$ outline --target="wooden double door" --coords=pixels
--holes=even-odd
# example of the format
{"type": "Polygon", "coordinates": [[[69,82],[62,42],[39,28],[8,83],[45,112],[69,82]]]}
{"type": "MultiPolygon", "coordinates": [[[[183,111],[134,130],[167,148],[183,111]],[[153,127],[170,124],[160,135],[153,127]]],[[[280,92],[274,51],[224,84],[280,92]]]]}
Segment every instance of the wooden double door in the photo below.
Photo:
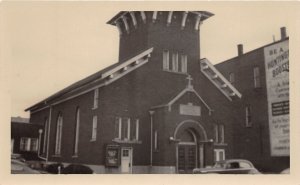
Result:
{"type": "Polygon", "coordinates": [[[192,173],[193,169],[197,167],[197,145],[195,144],[180,144],[179,143],[177,152],[178,160],[177,166],[178,170],[178,173],[189,174],[187,173],[192,173]]]}

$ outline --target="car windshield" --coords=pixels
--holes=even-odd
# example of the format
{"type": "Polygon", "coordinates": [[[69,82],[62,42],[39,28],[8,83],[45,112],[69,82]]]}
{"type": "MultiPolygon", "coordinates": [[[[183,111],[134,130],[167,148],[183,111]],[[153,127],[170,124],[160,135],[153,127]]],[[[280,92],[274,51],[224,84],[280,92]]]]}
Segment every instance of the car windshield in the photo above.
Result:
{"type": "Polygon", "coordinates": [[[214,166],[214,168],[225,168],[226,164],[225,162],[216,162],[214,166]]]}

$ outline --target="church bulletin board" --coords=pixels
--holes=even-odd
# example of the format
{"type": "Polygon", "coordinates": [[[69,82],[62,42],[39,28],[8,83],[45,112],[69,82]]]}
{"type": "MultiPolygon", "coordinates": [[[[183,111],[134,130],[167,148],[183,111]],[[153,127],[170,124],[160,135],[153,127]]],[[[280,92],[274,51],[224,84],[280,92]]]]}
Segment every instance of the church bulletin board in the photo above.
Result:
{"type": "Polygon", "coordinates": [[[287,41],[282,42],[269,46],[264,49],[266,76],[267,89],[268,107],[269,122],[271,149],[271,156],[289,156],[290,147],[290,143],[289,110],[289,51],[288,46],[289,42],[287,41]]]}
{"type": "Polygon", "coordinates": [[[120,164],[120,146],[118,145],[107,145],[106,148],[106,166],[109,167],[118,167],[120,164]]]}

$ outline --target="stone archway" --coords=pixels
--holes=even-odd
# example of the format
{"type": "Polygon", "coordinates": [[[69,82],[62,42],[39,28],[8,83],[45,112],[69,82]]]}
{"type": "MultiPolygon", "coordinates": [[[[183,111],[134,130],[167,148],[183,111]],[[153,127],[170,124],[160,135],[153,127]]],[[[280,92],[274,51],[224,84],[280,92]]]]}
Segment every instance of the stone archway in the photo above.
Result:
{"type": "Polygon", "coordinates": [[[176,148],[176,159],[177,165],[176,163],[178,173],[192,173],[192,170],[197,167],[202,167],[203,165],[204,160],[203,143],[200,141],[205,141],[207,140],[207,136],[206,132],[204,128],[199,122],[192,120],[187,120],[178,124],[175,130],[174,135],[174,139],[178,142],[176,148]]]}

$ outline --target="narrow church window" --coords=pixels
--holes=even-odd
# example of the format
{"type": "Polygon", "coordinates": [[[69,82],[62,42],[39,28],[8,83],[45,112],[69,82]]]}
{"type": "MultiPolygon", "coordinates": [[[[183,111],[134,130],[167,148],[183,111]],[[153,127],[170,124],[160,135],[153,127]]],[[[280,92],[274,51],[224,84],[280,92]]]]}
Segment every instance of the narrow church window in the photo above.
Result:
{"type": "Polygon", "coordinates": [[[135,125],[136,123],[135,127],[136,125],[135,132],[135,140],[138,141],[139,139],[139,119],[136,119],[135,125]]]}
{"type": "Polygon", "coordinates": [[[220,143],[224,143],[224,125],[219,125],[219,141],[220,143]]]}
{"type": "Polygon", "coordinates": [[[122,134],[121,132],[122,139],[127,140],[129,140],[130,136],[130,120],[129,118],[125,118],[121,121],[124,121],[120,124],[122,124],[122,134]]]}
{"type": "Polygon", "coordinates": [[[172,56],[172,71],[177,72],[178,72],[178,53],[173,53],[172,56]]]}
{"type": "Polygon", "coordinates": [[[115,120],[115,134],[117,139],[121,139],[122,128],[122,124],[120,123],[122,123],[122,119],[119,117],[118,116],[115,120]]]}
{"type": "Polygon", "coordinates": [[[233,72],[232,71],[229,75],[229,82],[232,84],[236,83],[235,82],[235,76],[233,72]]]}
{"type": "Polygon", "coordinates": [[[98,108],[98,104],[99,94],[99,89],[98,88],[94,90],[94,95],[93,108],[94,109],[98,108]]]}
{"type": "Polygon", "coordinates": [[[93,141],[96,140],[97,134],[97,116],[93,116],[92,131],[92,139],[93,141]]]}
{"type": "Polygon", "coordinates": [[[131,128],[130,132],[131,136],[130,139],[134,141],[138,141],[139,137],[139,119],[135,119],[133,124],[131,124],[131,128]]]}
{"type": "Polygon", "coordinates": [[[215,135],[214,133],[215,137],[215,141],[213,142],[217,143],[220,141],[218,140],[219,138],[218,125],[214,125],[214,131],[215,135]]]}
{"type": "Polygon", "coordinates": [[[250,105],[247,105],[245,110],[246,112],[246,121],[245,126],[247,127],[251,127],[252,125],[251,109],[250,105]]]}
{"type": "Polygon", "coordinates": [[[181,55],[181,72],[183,73],[187,73],[187,55],[181,55]]]}
{"type": "Polygon", "coordinates": [[[43,153],[46,153],[47,137],[48,127],[48,120],[46,117],[44,125],[44,134],[43,132],[44,136],[43,149],[43,153]]]}
{"type": "Polygon", "coordinates": [[[169,70],[169,51],[168,50],[164,50],[163,53],[163,70],[169,70]]]}
{"type": "Polygon", "coordinates": [[[80,118],[80,110],[81,109],[77,108],[76,113],[75,130],[74,145],[74,155],[77,155],[78,154],[78,150],[79,134],[80,118]]]}
{"type": "Polygon", "coordinates": [[[56,131],[56,135],[55,150],[55,155],[60,155],[61,151],[61,145],[62,133],[63,119],[61,114],[60,113],[57,120],[56,131]]]}
{"type": "Polygon", "coordinates": [[[220,124],[220,125],[215,124],[214,126],[215,140],[214,142],[216,143],[223,144],[225,141],[225,134],[224,125],[220,124]]]}
{"type": "Polygon", "coordinates": [[[257,88],[261,87],[260,78],[260,71],[259,67],[254,67],[253,71],[254,75],[254,87],[257,88]]]}

